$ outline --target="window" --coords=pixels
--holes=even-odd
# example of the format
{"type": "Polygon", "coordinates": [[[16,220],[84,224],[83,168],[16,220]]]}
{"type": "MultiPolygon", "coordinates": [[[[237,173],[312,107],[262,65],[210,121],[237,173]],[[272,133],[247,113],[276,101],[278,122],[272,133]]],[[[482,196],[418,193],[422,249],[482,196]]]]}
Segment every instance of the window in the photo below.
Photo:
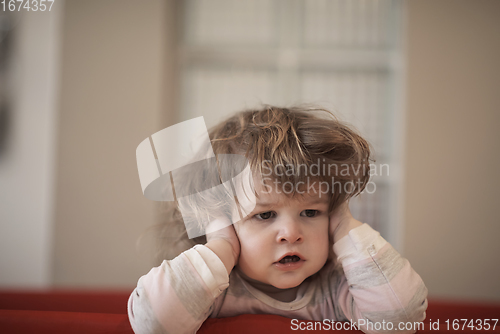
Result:
{"type": "Polygon", "coordinates": [[[366,193],[350,202],[354,216],[373,226],[397,248],[401,248],[400,240],[401,198],[401,144],[403,139],[402,86],[403,67],[402,62],[401,40],[403,2],[395,0],[294,0],[290,1],[270,0],[190,0],[182,2],[182,20],[179,33],[180,87],[180,121],[204,115],[208,128],[235,111],[263,104],[290,105],[296,103],[315,103],[334,111],[341,119],[354,125],[373,146],[376,160],[373,179],[377,189],[370,187],[366,193]]]}

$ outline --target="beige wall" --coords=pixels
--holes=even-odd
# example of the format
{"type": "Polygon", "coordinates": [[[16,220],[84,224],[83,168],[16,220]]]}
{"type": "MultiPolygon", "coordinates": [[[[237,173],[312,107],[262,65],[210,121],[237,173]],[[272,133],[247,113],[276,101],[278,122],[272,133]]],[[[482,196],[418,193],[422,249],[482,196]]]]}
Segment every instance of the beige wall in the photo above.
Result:
{"type": "Polygon", "coordinates": [[[498,174],[500,162],[500,1],[468,0],[420,0],[408,2],[408,62],[406,174],[405,254],[423,278],[432,296],[474,299],[492,299],[500,301],[500,218],[498,211],[500,182],[498,174]]]}
{"type": "MultiPolygon", "coordinates": [[[[52,244],[55,166],[56,158],[55,146],[57,139],[57,106],[59,102],[58,81],[59,75],[62,9],[65,2],[59,1],[50,11],[22,11],[11,17],[17,17],[12,22],[13,29],[7,39],[1,31],[0,44],[10,40],[10,61],[0,72],[0,102],[7,102],[7,108],[1,111],[7,113],[7,128],[0,127],[0,137],[6,137],[5,146],[0,147],[0,288],[45,288],[51,285],[52,244]]],[[[2,25],[6,16],[2,12],[2,25]]]]}
{"type": "Polygon", "coordinates": [[[141,273],[146,273],[153,265],[150,253],[136,247],[137,237],[155,222],[154,209],[155,203],[146,199],[142,194],[137,172],[135,150],[141,141],[168,124],[172,111],[169,95],[172,90],[165,83],[165,60],[169,58],[166,20],[167,10],[165,1],[106,1],[72,0],[65,3],[62,60],[62,83],[59,126],[60,134],[58,152],[53,282],[59,286],[133,287],[141,273]]]}

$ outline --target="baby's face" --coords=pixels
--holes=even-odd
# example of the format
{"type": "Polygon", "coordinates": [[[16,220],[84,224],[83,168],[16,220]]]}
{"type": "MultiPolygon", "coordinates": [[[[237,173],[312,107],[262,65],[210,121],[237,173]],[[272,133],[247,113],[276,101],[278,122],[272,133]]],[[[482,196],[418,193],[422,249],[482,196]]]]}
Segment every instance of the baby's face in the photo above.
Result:
{"type": "Polygon", "coordinates": [[[255,182],[255,189],[258,195],[256,206],[252,213],[244,220],[235,224],[236,232],[240,241],[241,249],[238,265],[241,271],[248,277],[281,289],[293,288],[299,285],[308,277],[319,271],[324,265],[327,260],[329,252],[329,219],[328,210],[329,198],[324,194],[307,194],[302,198],[290,199],[283,194],[279,194],[276,188],[265,194],[271,187],[266,189],[255,182]]]}

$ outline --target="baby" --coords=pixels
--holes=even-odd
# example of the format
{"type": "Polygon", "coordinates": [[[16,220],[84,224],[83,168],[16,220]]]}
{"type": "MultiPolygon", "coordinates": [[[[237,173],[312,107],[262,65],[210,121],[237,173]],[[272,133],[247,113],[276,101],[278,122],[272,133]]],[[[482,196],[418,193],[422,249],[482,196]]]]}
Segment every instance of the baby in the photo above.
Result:
{"type": "MultiPolygon", "coordinates": [[[[248,314],[273,314],[295,319],[353,321],[364,332],[391,330],[401,331],[406,323],[423,321],[425,317],[427,289],[419,276],[403,258],[371,227],[354,219],[349,210],[348,199],[362,192],[369,179],[370,152],[368,143],[350,128],[338,121],[325,110],[305,108],[280,108],[268,106],[262,109],[244,111],[221,123],[210,131],[211,144],[215,155],[238,154],[247,158],[252,172],[247,181],[253,192],[255,206],[251,212],[238,213],[244,218],[233,224],[235,211],[205,202],[204,210],[195,203],[190,207],[195,217],[198,211],[218,209],[220,215],[208,222],[206,240],[196,238],[190,241],[196,244],[170,261],[166,260],[140,279],[129,299],[128,312],[134,333],[195,333],[208,317],[219,318],[248,314]]],[[[171,223],[184,226],[177,206],[172,211],[171,223]]],[[[184,230],[183,242],[189,240],[184,230]]],[[[235,183],[236,188],[245,187],[235,183]]]]}

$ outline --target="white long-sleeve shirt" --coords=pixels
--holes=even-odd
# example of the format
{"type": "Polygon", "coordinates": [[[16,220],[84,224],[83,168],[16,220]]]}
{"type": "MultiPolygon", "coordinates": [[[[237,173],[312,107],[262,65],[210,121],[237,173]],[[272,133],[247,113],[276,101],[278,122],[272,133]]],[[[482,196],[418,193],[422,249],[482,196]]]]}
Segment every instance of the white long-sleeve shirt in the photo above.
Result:
{"type": "Polygon", "coordinates": [[[130,322],[135,333],[195,333],[208,317],[222,318],[246,314],[275,314],[290,318],[321,321],[325,319],[336,321],[353,321],[361,324],[360,329],[371,333],[376,326],[366,326],[367,321],[385,323],[384,329],[390,328],[387,323],[392,323],[393,331],[399,332],[399,324],[423,321],[425,317],[427,290],[419,275],[412,269],[408,261],[400,256],[398,252],[367,224],[363,224],[335,243],[333,247],[340,265],[329,262],[317,273],[304,281],[299,287],[295,301],[285,302],[274,299],[256,288],[235,268],[229,276],[221,260],[208,247],[197,245],[170,261],[166,261],[139,279],[138,285],[129,298],[128,311],[130,322]]]}

